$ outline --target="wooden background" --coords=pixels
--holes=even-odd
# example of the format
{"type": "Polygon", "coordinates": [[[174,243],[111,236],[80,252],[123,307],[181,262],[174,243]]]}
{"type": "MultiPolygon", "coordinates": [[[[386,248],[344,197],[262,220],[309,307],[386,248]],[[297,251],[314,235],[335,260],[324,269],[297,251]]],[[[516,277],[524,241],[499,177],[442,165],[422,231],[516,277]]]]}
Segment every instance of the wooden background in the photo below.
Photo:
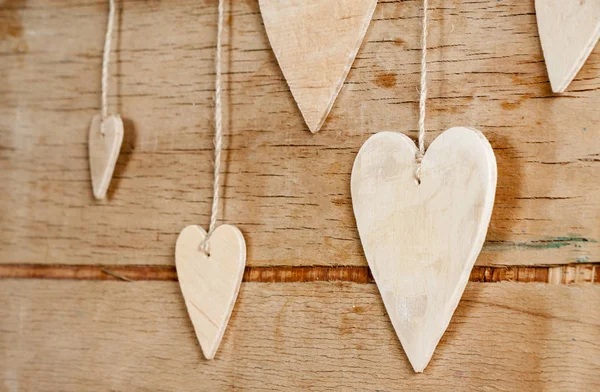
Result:
{"type": "Polygon", "coordinates": [[[108,5],[106,1],[76,2],[65,0],[4,0],[0,5],[0,351],[0,390],[353,390],[592,390],[600,388],[600,121],[600,46],[596,48],[565,94],[552,95],[538,37],[533,0],[430,1],[428,141],[450,126],[465,125],[483,130],[493,146],[498,163],[498,192],[487,240],[457,312],[424,375],[413,375],[369,275],[352,214],[349,181],[354,156],[368,136],[384,129],[417,136],[421,0],[380,0],[362,47],[323,130],[312,136],[303,122],[268,43],[256,0],[229,0],[225,44],[226,165],[222,221],[235,224],[244,232],[248,245],[248,265],[238,302],[215,361],[203,360],[181,298],[174,269],[174,244],[179,231],[188,224],[208,224],[211,200],[213,63],[216,37],[216,0],[118,1],[109,96],[111,110],[125,117],[125,139],[107,202],[96,202],[92,196],[87,153],[87,132],[92,116],[99,111],[101,59],[108,5]]]}

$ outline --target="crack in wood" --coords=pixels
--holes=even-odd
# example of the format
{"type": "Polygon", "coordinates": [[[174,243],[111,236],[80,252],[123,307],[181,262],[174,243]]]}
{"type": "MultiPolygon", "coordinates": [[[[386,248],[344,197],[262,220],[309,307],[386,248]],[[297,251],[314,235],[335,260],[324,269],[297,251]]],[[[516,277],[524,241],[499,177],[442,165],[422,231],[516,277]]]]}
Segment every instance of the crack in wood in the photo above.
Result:
{"type": "MultiPolygon", "coordinates": [[[[0,279],[44,279],[67,280],[109,280],[125,282],[140,281],[177,281],[177,273],[174,266],[162,265],[109,265],[21,264],[0,264],[0,279]]],[[[600,267],[595,263],[582,263],[553,266],[474,266],[470,276],[470,282],[493,283],[506,281],[527,283],[576,284],[600,284],[600,267]]],[[[363,284],[375,282],[368,267],[346,266],[276,266],[274,267],[246,267],[243,279],[245,283],[280,283],[303,282],[350,282],[363,284]]]]}

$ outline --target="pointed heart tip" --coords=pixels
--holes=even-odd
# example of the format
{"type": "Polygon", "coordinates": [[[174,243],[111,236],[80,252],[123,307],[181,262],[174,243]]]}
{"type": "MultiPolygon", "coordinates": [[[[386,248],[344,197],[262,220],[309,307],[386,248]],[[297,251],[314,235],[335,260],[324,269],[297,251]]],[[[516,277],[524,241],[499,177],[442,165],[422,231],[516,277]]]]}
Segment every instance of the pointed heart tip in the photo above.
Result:
{"type": "Polygon", "coordinates": [[[548,77],[551,87],[552,93],[564,93],[572,81],[575,77],[579,69],[580,68],[575,68],[567,75],[562,75],[552,74],[548,71],[548,77]]]}
{"type": "Polygon", "coordinates": [[[319,125],[318,127],[309,125],[307,124],[309,129],[312,134],[317,134],[315,133],[319,132],[321,127],[319,125]]]}
{"type": "Polygon", "coordinates": [[[409,356],[409,360],[413,368],[414,372],[419,373],[423,373],[425,368],[426,368],[430,360],[431,359],[422,360],[424,359],[415,360],[413,361],[409,356]]]}
{"type": "MultiPolygon", "coordinates": [[[[431,342],[420,341],[420,344],[414,345],[406,344],[408,345],[403,344],[404,349],[407,357],[413,369],[417,373],[422,373],[428,365],[432,358],[434,353],[437,346],[437,342],[434,344],[431,342]]],[[[426,338],[422,336],[419,340],[426,338]]]]}
{"type": "Polygon", "coordinates": [[[205,350],[204,347],[203,348],[201,344],[202,351],[204,356],[206,360],[211,360],[215,357],[216,353],[216,348],[214,347],[210,350],[205,350]]]}
{"type": "Polygon", "coordinates": [[[564,82],[560,84],[552,81],[552,79],[550,79],[551,88],[553,93],[564,93],[569,83],[570,82],[564,82]]]}
{"type": "Polygon", "coordinates": [[[98,190],[94,189],[93,192],[94,196],[96,200],[104,200],[106,197],[106,191],[98,190]]]}
{"type": "Polygon", "coordinates": [[[299,103],[299,107],[304,119],[307,126],[312,134],[314,134],[320,131],[330,111],[328,110],[320,115],[316,116],[312,113],[304,113],[300,104],[299,103]]]}

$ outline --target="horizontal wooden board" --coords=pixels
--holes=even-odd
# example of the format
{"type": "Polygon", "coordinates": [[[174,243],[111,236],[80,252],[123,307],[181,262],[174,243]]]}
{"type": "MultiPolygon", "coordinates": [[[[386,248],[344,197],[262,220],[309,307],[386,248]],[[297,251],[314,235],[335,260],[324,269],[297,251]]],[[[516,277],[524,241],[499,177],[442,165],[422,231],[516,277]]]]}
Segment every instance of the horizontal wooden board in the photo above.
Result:
{"type": "MultiPolygon", "coordinates": [[[[0,10],[0,228],[0,263],[174,264],[174,245],[178,232],[189,223],[208,224],[211,198],[213,60],[216,29],[216,1],[174,0],[158,2],[120,0],[109,93],[111,110],[118,111],[125,120],[125,140],[107,203],[94,202],[88,171],[87,132],[92,116],[99,111],[101,58],[107,12],[107,2],[76,3],[65,0],[16,0],[4,4],[0,10]]],[[[355,226],[349,190],[350,169],[357,150],[370,135],[381,130],[397,130],[415,137],[418,117],[419,44],[421,1],[388,1],[379,3],[361,50],[324,128],[314,136],[307,130],[269,46],[256,0],[228,2],[225,54],[226,157],[222,220],[240,226],[248,241],[248,265],[366,265],[355,226]]],[[[517,264],[563,264],[600,261],[600,65],[600,48],[596,48],[565,95],[551,94],[537,32],[533,0],[451,2],[433,1],[430,14],[428,142],[449,126],[474,126],[485,133],[495,150],[499,171],[496,204],[480,265],[517,264]]]]}
{"type": "Polygon", "coordinates": [[[4,391],[34,390],[153,390],[240,391],[307,390],[315,391],[470,390],[512,391],[516,390],[591,391],[600,389],[600,299],[600,288],[596,286],[557,286],[544,284],[492,283],[470,283],[452,321],[424,374],[414,374],[391,327],[375,285],[348,283],[245,283],[220,349],[214,361],[203,360],[177,284],[173,282],[59,282],[47,280],[2,281],[0,285],[0,363],[4,391]]]}

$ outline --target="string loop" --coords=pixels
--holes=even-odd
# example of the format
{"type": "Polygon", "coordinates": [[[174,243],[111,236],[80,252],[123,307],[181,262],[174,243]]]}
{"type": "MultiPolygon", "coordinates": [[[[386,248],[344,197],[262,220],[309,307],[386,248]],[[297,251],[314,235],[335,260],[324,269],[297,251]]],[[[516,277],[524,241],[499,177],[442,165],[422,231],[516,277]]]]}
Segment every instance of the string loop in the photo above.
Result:
{"type": "Polygon", "coordinates": [[[214,155],[213,188],[213,194],[210,223],[208,231],[204,242],[201,249],[208,255],[210,255],[209,244],[209,240],[217,226],[217,221],[219,205],[221,178],[220,174],[222,149],[222,104],[221,95],[222,91],[221,64],[221,38],[223,29],[224,15],[224,0],[219,0],[218,5],[217,37],[215,63],[215,103],[214,118],[215,128],[214,145],[215,151],[214,155]]]}
{"type": "Polygon", "coordinates": [[[422,32],[421,45],[422,43],[421,52],[421,70],[420,89],[419,112],[418,151],[415,158],[417,163],[416,168],[415,175],[418,185],[421,181],[421,165],[425,152],[425,121],[426,111],[427,89],[427,46],[428,24],[427,11],[428,13],[428,0],[423,0],[422,32]]]}

